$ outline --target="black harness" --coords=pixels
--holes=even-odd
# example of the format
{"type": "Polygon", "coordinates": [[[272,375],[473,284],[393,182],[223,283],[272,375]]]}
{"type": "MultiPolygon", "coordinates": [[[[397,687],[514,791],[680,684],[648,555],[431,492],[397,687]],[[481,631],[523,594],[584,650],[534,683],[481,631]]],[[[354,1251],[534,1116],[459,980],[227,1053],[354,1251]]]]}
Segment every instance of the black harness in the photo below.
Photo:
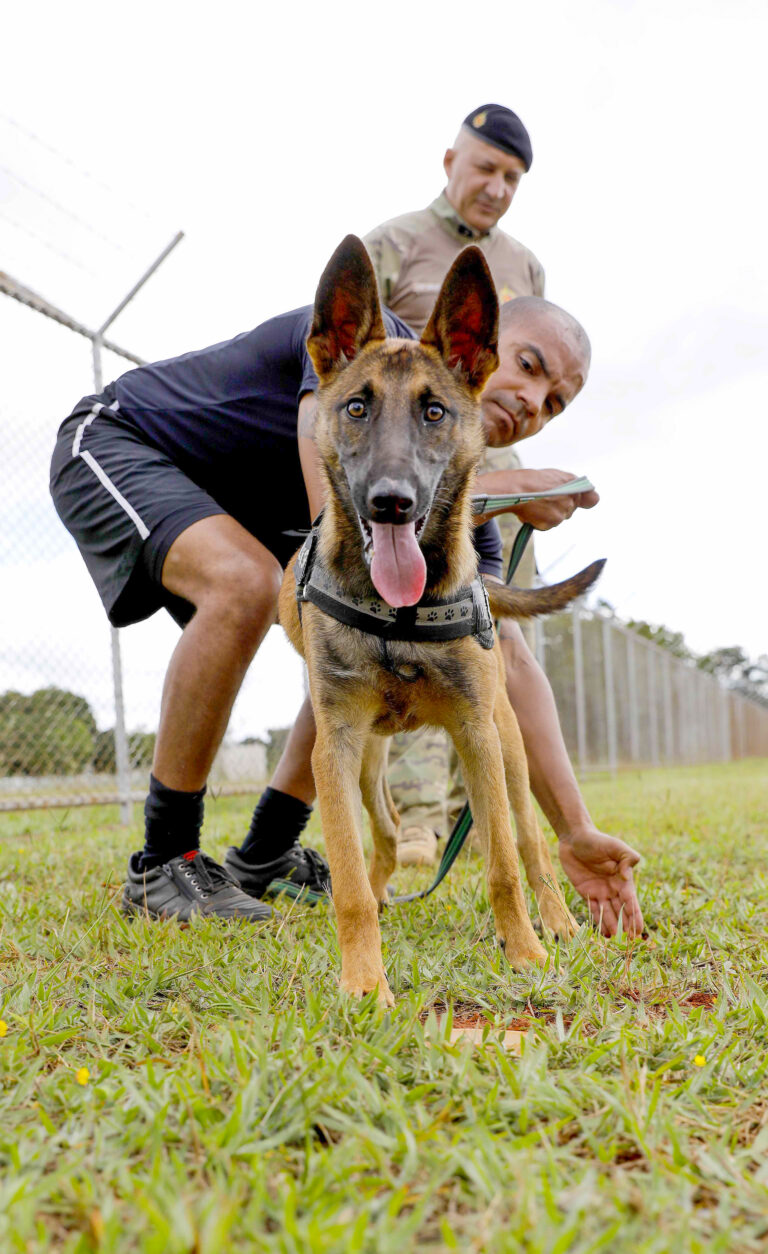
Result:
{"type": "Polygon", "coordinates": [[[302,603],[309,602],[337,621],[387,641],[406,641],[417,643],[450,641],[467,636],[475,636],[483,649],[494,648],[494,631],[486,588],[480,576],[447,598],[423,598],[414,606],[393,608],[374,594],[369,597],[351,596],[341,591],[318,558],[318,520],[316,520],[299,553],[294,568],[298,609],[301,618],[302,603]]]}

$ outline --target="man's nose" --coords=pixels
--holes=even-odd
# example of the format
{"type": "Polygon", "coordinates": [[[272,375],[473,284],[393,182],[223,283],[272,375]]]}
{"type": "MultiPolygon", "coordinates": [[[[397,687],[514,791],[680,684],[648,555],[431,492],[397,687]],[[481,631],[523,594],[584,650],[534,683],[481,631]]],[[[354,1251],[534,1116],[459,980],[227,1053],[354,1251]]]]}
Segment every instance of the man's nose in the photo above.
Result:
{"type": "Polygon", "coordinates": [[[526,416],[530,419],[537,418],[546,399],[547,389],[543,382],[529,377],[519,388],[517,392],[517,399],[525,408],[526,416]]]}
{"type": "Polygon", "coordinates": [[[504,179],[501,175],[495,175],[490,178],[486,184],[486,190],[489,197],[498,200],[504,200],[506,193],[506,185],[504,179]]]}

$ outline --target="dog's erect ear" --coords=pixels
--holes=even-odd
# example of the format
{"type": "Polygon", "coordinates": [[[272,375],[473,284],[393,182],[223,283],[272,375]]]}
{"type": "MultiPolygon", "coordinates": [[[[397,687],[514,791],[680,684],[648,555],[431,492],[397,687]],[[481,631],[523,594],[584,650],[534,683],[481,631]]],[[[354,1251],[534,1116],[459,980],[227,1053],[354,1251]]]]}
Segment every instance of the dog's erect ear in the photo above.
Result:
{"type": "Polygon", "coordinates": [[[446,277],[429,321],[421,338],[421,343],[437,349],[447,366],[457,369],[473,391],[479,392],[498,365],[498,300],[488,266],[480,249],[471,245],[460,253],[446,277]]]}
{"type": "Polygon", "coordinates": [[[307,348],[318,376],[322,380],[352,361],[364,346],[372,342],[385,340],[386,336],[372,263],[362,241],[354,235],[348,235],[335,251],[322,275],[316,294],[312,326],[307,341],[307,348]]]}

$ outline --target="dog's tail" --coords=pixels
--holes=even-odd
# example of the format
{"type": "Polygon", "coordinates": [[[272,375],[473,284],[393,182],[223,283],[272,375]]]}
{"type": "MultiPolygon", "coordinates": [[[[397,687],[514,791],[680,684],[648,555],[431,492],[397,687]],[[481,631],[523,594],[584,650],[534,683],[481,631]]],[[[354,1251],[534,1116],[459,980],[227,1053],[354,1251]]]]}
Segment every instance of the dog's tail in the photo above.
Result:
{"type": "Polygon", "coordinates": [[[533,589],[523,589],[511,585],[507,586],[491,582],[485,582],[493,617],[520,619],[534,618],[564,609],[572,601],[585,593],[595,583],[605,564],[605,558],[592,563],[580,572],[557,584],[533,589]]]}

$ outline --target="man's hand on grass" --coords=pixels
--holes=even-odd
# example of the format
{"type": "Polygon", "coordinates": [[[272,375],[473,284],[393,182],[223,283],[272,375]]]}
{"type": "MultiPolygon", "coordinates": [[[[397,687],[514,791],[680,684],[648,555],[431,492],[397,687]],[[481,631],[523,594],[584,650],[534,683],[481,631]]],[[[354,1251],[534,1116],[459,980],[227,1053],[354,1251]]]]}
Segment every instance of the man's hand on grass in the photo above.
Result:
{"type": "Polygon", "coordinates": [[[559,854],[562,866],[574,887],[587,902],[593,917],[605,936],[616,935],[620,914],[624,931],[627,935],[640,936],[643,930],[643,919],[636,890],[632,868],[640,861],[640,855],[623,841],[594,829],[589,832],[559,840],[559,854]]]}

